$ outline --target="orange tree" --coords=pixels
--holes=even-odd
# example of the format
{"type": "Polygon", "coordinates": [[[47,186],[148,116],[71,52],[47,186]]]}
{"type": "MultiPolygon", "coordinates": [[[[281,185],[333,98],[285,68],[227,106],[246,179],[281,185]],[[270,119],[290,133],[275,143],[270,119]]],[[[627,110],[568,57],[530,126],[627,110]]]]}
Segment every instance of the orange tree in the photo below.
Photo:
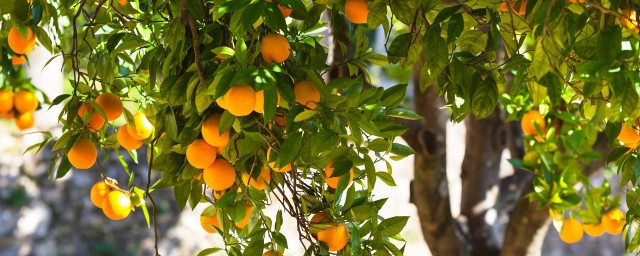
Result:
{"type": "MultiPolygon", "coordinates": [[[[154,208],[152,190],[172,187],[179,207],[209,204],[200,219],[204,231],[221,233],[226,247],[205,249],[202,255],[222,250],[234,255],[275,255],[288,247],[288,239],[281,234],[282,212],[267,217],[261,210],[274,201],[298,223],[299,239],[309,254],[403,254],[394,242],[408,218],[377,216],[385,200],[374,200],[371,193],[378,180],[394,186],[391,170],[375,170],[374,163],[408,156],[414,151],[393,141],[401,134],[416,151],[415,180],[411,189],[427,242],[434,255],[522,255],[532,243],[534,236],[550,217],[561,223],[560,238],[569,244],[581,240],[584,232],[593,236],[622,233],[640,216],[640,191],[636,189],[640,171],[638,119],[638,1],[611,0],[591,1],[550,1],[326,0],[165,0],[135,1],[89,0],[69,1],[19,0],[0,3],[9,48],[22,55],[12,42],[29,42],[31,29],[42,45],[63,57],[73,92],[56,97],[51,104],[62,104],[63,135],[55,140],[49,138],[37,146],[51,143],[58,154],[51,164],[57,178],[66,175],[72,166],[78,169],[95,168],[99,147],[104,155],[122,146],[135,156],[135,150],[147,144],[149,175],[142,182],[131,175],[126,187],[103,175],[91,191],[92,201],[111,219],[124,219],[133,207],[140,207],[146,216],[146,198],[154,208]],[[461,214],[468,218],[468,229],[460,229],[451,215],[445,164],[445,119],[468,124],[466,153],[463,165],[461,214]],[[368,65],[413,67],[415,112],[401,108],[407,86],[402,84],[384,89],[370,84],[368,65]],[[504,235],[504,245],[498,245],[486,221],[490,209],[475,207],[486,204],[489,189],[501,186],[518,188],[514,191],[500,190],[500,197],[513,207],[504,235]],[[588,176],[609,162],[618,168],[618,183],[627,186],[627,215],[619,210],[619,198],[611,194],[609,183],[590,184],[588,176]],[[516,172],[510,181],[501,182],[498,169],[506,137],[516,172]],[[380,27],[385,36],[385,53],[373,53],[366,32],[380,27]],[[327,26],[334,37],[329,65],[327,47],[319,44],[327,26]],[[151,182],[151,169],[161,171],[161,179],[151,182]],[[14,27],[24,39],[10,40],[14,27]],[[395,122],[405,118],[410,129],[395,122]]],[[[625,231],[624,238],[628,251],[638,251],[640,235],[625,231]]]]}

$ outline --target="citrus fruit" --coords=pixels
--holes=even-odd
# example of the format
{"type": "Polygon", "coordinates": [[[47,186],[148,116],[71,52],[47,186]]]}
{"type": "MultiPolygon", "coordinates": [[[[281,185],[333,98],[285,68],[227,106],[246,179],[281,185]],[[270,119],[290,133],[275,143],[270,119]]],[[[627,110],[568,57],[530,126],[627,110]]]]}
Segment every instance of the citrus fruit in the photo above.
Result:
{"type": "Polygon", "coordinates": [[[128,4],[128,0],[119,0],[119,5],[123,6],[128,4]]]}
{"type": "Polygon", "coordinates": [[[203,170],[203,176],[205,184],[213,190],[224,190],[230,188],[234,184],[236,177],[236,173],[234,168],[227,160],[223,159],[217,159],[208,167],[203,170]]]}
{"type": "Polygon", "coordinates": [[[292,164],[285,165],[284,167],[279,167],[281,168],[276,167],[276,160],[271,161],[271,148],[268,148],[267,153],[266,151],[267,156],[267,160],[269,163],[269,165],[274,171],[282,173],[291,171],[292,169],[292,164]]]}
{"type": "Polygon", "coordinates": [[[235,222],[235,225],[240,228],[244,228],[248,223],[250,216],[251,213],[254,207],[252,205],[245,203],[243,203],[243,205],[245,209],[245,214],[243,219],[237,222],[235,222]]]}
{"type": "Polygon", "coordinates": [[[296,102],[306,106],[311,109],[316,109],[316,102],[320,102],[320,93],[312,83],[307,81],[303,81],[295,84],[294,89],[295,98],[296,102]]]}
{"type": "Polygon", "coordinates": [[[277,251],[271,250],[266,252],[261,256],[282,256],[283,254],[277,251]]]}
{"type": "MultiPolygon", "coordinates": [[[[255,94],[256,101],[255,106],[253,110],[258,113],[264,113],[264,90],[260,90],[262,91],[257,91],[255,94]]],[[[279,93],[277,93],[277,100],[276,105],[277,107],[280,103],[281,98],[279,93]]]]}
{"type": "Polygon", "coordinates": [[[578,220],[572,219],[564,219],[562,227],[560,233],[560,239],[566,243],[575,243],[581,240],[583,236],[583,229],[582,225],[578,220]]]}
{"type": "MultiPolygon", "coordinates": [[[[325,181],[329,186],[330,187],[336,189],[341,178],[342,177],[331,177],[332,173],[333,175],[334,167],[332,166],[333,162],[333,160],[326,165],[325,170],[325,181]]],[[[349,172],[349,180],[348,185],[349,183],[350,185],[353,180],[354,172],[352,167],[349,172]]]]}
{"type": "MultiPolygon", "coordinates": [[[[283,17],[286,18],[290,16],[292,12],[292,9],[286,7],[281,4],[279,4],[277,5],[283,17]]],[[[272,3],[272,0],[266,0],[266,2],[271,3],[272,3]]]]}
{"type": "Polygon", "coordinates": [[[229,131],[225,131],[224,133],[220,134],[219,130],[219,126],[221,117],[221,114],[217,113],[213,113],[206,117],[202,125],[201,129],[202,135],[205,141],[209,144],[213,146],[226,146],[229,140],[229,131]]]}
{"type": "Polygon", "coordinates": [[[239,85],[234,85],[228,90],[224,96],[224,103],[228,111],[235,116],[246,116],[251,114],[256,104],[256,96],[253,88],[248,85],[244,84],[237,84],[239,85]]]}
{"type": "Polygon", "coordinates": [[[208,167],[216,160],[216,149],[212,146],[202,139],[197,139],[187,147],[186,152],[186,157],[188,161],[192,166],[196,168],[201,169],[208,167]]]}
{"type": "Polygon", "coordinates": [[[637,33],[640,31],[638,24],[636,13],[634,10],[628,9],[624,9],[620,11],[626,18],[618,18],[618,21],[627,28],[637,33]]]}
{"type": "Polygon", "coordinates": [[[111,191],[111,187],[107,185],[104,181],[99,181],[92,186],[90,193],[91,202],[98,208],[102,208],[102,204],[107,194],[111,191]]]}
{"type": "Polygon", "coordinates": [[[200,221],[201,225],[206,232],[211,233],[217,233],[217,231],[214,227],[221,229],[221,227],[217,218],[217,213],[215,213],[211,216],[200,216],[200,221]]]}
{"type": "Polygon", "coordinates": [[[285,61],[289,57],[290,53],[290,45],[286,38],[282,35],[276,33],[272,33],[266,35],[261,38],[260,50],[262,58],[268,63],[276,62],[277,63],[281,63],[285,61]]]}
{"type": "Polygon", "coordinates": [[[613,235],[617,235],[621,233],[625,224],[625,216],[623,212],[618,209],[614,209],[604,214],[601,221],[605,231],[606,232],[613,235]]]}
{"type": "Polygon", "coordinates": [[[118,190],[114,190],[107,193],[103,200],[102,205],[103,212],[109,219],[116,220],[121,220],[127,217],[130,213],[132,208],[132,204],[131,200],[129,196],[123,192],[118,190]]]}
{"type": "Polygon", "coordinates": [[[94,165],[96,161],[97,155],[97,150],[94,144],[89,140],[85,138],[81,138],[73,145],[67,154],[68,159],[73,166],[78,169],[88,169],[94,165]]]}
{"type": "Polygon", "coordinates": [[[244,185],[250,185],[259,190],[262,190],[270,183],[271,179],[270,172],[269,168],[262,168],[262,169],[257,179],[251,178],[250,174],[245,171],[242,176],[242,180],[244,185]]]}
{"type": "Polygon", "coordinates": [[[20,113],[16,116],[14,121],[19,130],[25,130],[30,128],[33,127],[33,126],[35,122],[34,117],[32,112],[23,112],[25,113],[20,113]]]}
{"type": "Polygon", "coordinates": [[[533,109],[523,115],[521,122],[521,126],[524,133],[524,134],[529,135],[538,135],[538,132],[534,124],[538,124],[538,125],[540,129],[543,134],[546,128],[546,123],[545,121],[539,112],[539,111],[533,109]]]}
{"type": "Polygon", "coordinates": [[[89,121],[87,125],[89,129],[89,130],[94,131],[100,130],[103,126],[105,122],[104,118],[99,114],[93,110],[93,106],[88,103],[85,103],[80,105],[77,112],[78,116],[79,116],[84,119],[85,115],[89,114],[90,116],[91,114],[89,121]]]}
{"type": "Polygon", "coordinates": [[[21,54],[26,54],[33,50],[35,46],[36,42],[36,37],[31,27],[27,27],[27,35],[26,37],[21,34],[15,26],[9,31],[8,38],[8,42],[9,46],[14,53],[21,54]]]}
{"type": "Polygon", "coordinates": [[[369,12],[367,2],[364,0],[347,0],[345,6],[345,13],[347,17],[352,23],[357,24],[366,24],[367,20],[368,12],[369,12]]]}
{"type": "Polygon", "coordinates": [[[130,126],[126,123],[125,123],[118,129],[117,136],[117,140],[120,145],[124,148],[128,150],[136,150],[142,146],[143,142],[132,137],[131,136],[128,131],[128,126],[130,126]]]}
{"type": "Polygon", "coordinates": [[[11,60],[13,65],[15,66],[24,64],[26,62],[26,58],[22,55],[18,56],[19,55],[14,55],[11,60]]]}
{"type": "Polygon", "coordinates": [[[15,93],[13,102],[14,102],[16,110],[21,113],[27,112],[31,112],[36,110],[38,106],[39,102],[37,98],[33,92],[25,90],[21,90],[16,93],[15,93]]]}
{"type": "Polygon", "coordinates": [[[623,123],[619,134],[616,138],[621,142],[625,144],[634,144],[640,142],[640,134],[639,130],[632,126],[627,126],[627,125],[623,123]]]}
{"type": "Polygon", "coordinates": [[[591,224],[584,224],[583,226],[584,232],[593,237],[597,237],[601,235],[605,232],[604,227],[604,226],[601,221],[601,223],[597,225],[591,224]]]}
{"type": "Polygon", "coordinates": [[[3,89],[5,90],[0,90],[0,113],[6,113],[12,110],[14,105],[14,94],[11,90],[3,89]]]}
{"type": "Polygon", "coordinates": [[[123,111],[123,105],[121,100],[117,94],[111,93],[103,93],[96,98],[96,103],[102,108],[106,115],[108,120],[111,121],[115,120],[122,115],[123,111]]]}
{"type": "Polygon", "coordinates": [[[330,227],[317,233],[317,239],[321,242],[327,245],[329,249],[327,250],[334,252],[338,251],[342,249],[346,246],[348,238],[348,232],[344,224],[338,223],[339,224],[334,224],[330,227]]]}
{"type": "Polygon", "coordinates": [[[518,15],[522,15],[526,13],[527,0],[507,0],[503,1],[499,9],[503,12],[509,12],[509,8],[514,14],[518,15]],[[518,10],[515,9],[519,6],[518,10]],[[511,3],[506,3],[509,2],[511,3]]]}
{"type": "Polygon", "coordinates": [[[135,128],[134,129],[131,125],[127,126],[127,130],[131,136],[133,138],[139,140],[143,140],[147,138],[152,134],[154,127],[149,121],[144,113],[140,112],[136,114],[135,114],[133,118],[133,123],[134,121],[135,128]]]}

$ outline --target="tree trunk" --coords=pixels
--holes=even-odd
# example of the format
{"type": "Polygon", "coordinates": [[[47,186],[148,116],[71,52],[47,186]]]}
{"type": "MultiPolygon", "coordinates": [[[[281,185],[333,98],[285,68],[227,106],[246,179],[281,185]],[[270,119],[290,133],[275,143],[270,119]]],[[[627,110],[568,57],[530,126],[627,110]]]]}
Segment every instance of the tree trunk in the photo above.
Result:
{"type": "Polygon", "coordinates": [[[465,255],[466,251],[460,239],[451,213],[448,183],[446,173],[446,125],[448,118],[446,111],[439,110],[444,102],[436,95],[435,86],[431,86],[425,93],[420,93],[418,84],[420,67],[414,67],[413,77],[415,98],[414,102],[416,112],[424,117],[420,122],[413,123],[404,138],[416,151],[415,160],[414,179],[411,184],[411,201],[416,205],[424,237],[430,249],[431,253],[435,256],[443,255],[448,256],[465,255]]]}
{"type": "Polygon", "coordinates": [[[466,147],[461,169],[462,192],[461,196],[461,214],[466,222],[471,246],[471,255],[486,256],[491,256],[499,254],[500,247],[497,235],[493,227],[498,215],[494,207],[499,189],[500,175],[500,163],[505,146],[503,122],[498,107],[492,114],[484,119],[478,120],[474,115],[470,115],[465,119],[466,129],[466,147]]]}

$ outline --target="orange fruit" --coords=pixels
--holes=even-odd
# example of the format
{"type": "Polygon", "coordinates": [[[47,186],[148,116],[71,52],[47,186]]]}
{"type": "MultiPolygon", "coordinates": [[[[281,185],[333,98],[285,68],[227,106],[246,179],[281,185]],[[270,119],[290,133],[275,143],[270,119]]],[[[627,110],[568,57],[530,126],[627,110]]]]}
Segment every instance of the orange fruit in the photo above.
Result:
{"type": "Polygon", "coordinates": [[[310,82],[306,81],[302,81],[295,84],[294,89],[295,98],[296,102],[306,106],[311,109],[316,109],[316,102],[320,102],[320,94],[316,87],[310,82]]]}
{"type": "Polygon", "coordinates": [[[21,113],[28,112],[32,112],[36,110],[38,106],[39,102],[37,98],[33,92],[25,90],[21,90],[16,93],[15,93],[13,102],[14,102],[16,110],[21,113]]]}
{"type": "Polygon", "coordinates": [[[6,119],[13,119],[14,117],[14,112],[12,111],[8,111],[10,112],[3,112],[5,113],[0,112],[0,116],[1,116],[6,119]]]}
{"type": "Polygon", "coordinates": [[[269,169],[270,168],[262,168],[262,169],[257,179],[251,178],[251,177],[248,172],[243,172],[242,178],[243,184],[248,185],[250,185],[259,190],[262,190],[270,183],[271,179],[270,175],[271,173],[269,169]]]}
{"type": "Polygon", "coordinates": [[[135,115],[134,114],[133,120],[135,127],[127,126],[127,131],[128,131],[132,138],[139,140],[143,140],[147,138],[152,134],[154,127],[149,121],[144,113],[140,112],[135,115]]]}
{"type": "MultiPolygon", "coordinates": [[[[332,166],[333,162],[334,161],[331,161],[326,165],[325,170],[325,181],[329,186],[330,187],[336,189],[341,178],[342,177],[331,177],[332,173],[333,175],[334,167],[332,166]]],[[[349,173],[349,183],[350,185],[353,180],[354,172],[352,167],[349,173]]]]}
{"type": "Polygon", "coordinates": [[[206,232],[211,233],[217,233],[217,230],[210,226],[218,227],[216,228],[222,229],[217,218],[217,213],[213,213],[215,214],[211,216],[200,216],[200,221],[201,225],[206,232]]]}
{"type": "Polygon", "coordinates": [[[601,225],[603,225],[605,232],[606,232],[613,235],[617,235],[621,233],[626,222],[624,213],[618,209],[614,209],[606,213],[602,216],[601,225]]]}
{"type": "Polygon", "coordinates": [[[292,164],[285,165],[284,167],[278,168],[276,166],[276,160],[271,161],[270,158],[271,148],[268,148],[267,153],[266,151],[267,157],[267,161],[270,163],[268,164],[274,171],[282,173],[291,171],[293,166],[292,165],[292,164]]]}
{"type": "Polygon", "coordinates": [[[85,114],[87,114],[87,113],[91,115],[90,119],[87,125],[89,129],[89,130],[94,131],[100,130],[103,126],[105,122],[104,118],[99,114],[93,110],[93,106],[87,103],[85,103],[80,105],[77,112],[78,116],[79,116],[84,119],[85,114]]]}
{"type": "Polygon", "coordinates": [[[618,21],[627,28],[637,33],[640,31],[640,29],[638,25],[636,13],[634,10],[628,9],[625,9],[621,10],[622,15],[629,18],[618,18],[618,21]]]}
{"type": "Polygon", "coordinates": [[[205,141],[209,144],[213,146],[225,146],[228,144],[230,131],[226,131],[220,135],[219,129],[219,125],[221,117],[221,113],[213,113],[206,117],[202,125],[201,129],[202,135],[205,141]]]}
{"type": "Polygon", "coordinates": [[[584,0],[569,0],[569,2],[574,3],[584,3],[584,0]]]}
{"type": "Polygon", "coordinates": [[[216,102],[221,108],[226,109],[227,109],[227,106],[225,102],[223,97],[220,97],[215,100],[216,102]]]}
{"type": "Polygon", "coordinates": [[[339,251],[345,247],[347,243],[348,237],[348,232],[344,224],[340,223],[334,224],[330,227],[317,233],[317,239],[327,245],[330,251],[334,252],[339,251]]]}
{"type": "Polygon", "coordinates": [[[578,220],[572,219],[565,219],[562,226],[561,230],[559,234],[562,241],[566,243],[575,243],[581,240],[583,236],[583,229],[582,225],[578,220]]]}
{"type": "Polygon", "coordinates": [[[245,203],[243,203],[243,205],[245,209],[245,215],[243,219],[237,222],[235,222],[235,225],[240,228],[244,228],[248,223],[250,216],[251,213],[254,207],[252,205],[245,203]]]}
{"type": "Polygon", "coordinates": [[[81,138],[73,145],[67,154],[68,159],[73,166],[78,169],[88,169],[94,165],[96,161],[97,155],[97,150],[94,144],[89,140],[85,138],[81,138]]]}
{"type": "Polygon", "coordinates": [[[197,139],[187,147],[186,152],[186,157],[188,161],[192,166],[196,168],[201,169],[208,167],[216,160],[216,149],[212,146],[202,139],[197,139]]]}
{"type": "Polygon", "coordinates": [[[129,196],[123,192],[118,190],[114,190],[106,194],[102,203],[103,212],[109,219],[116,220],[121,220],[125,218],[129,215],[131,211],[133,206],[131,200],[129,196]]]}
{"type": "Polygon", "coordinates": [[[222,155],[224,150],[226,146],[215,146],[217,154],[218,154],[222,155]]]}
{"type": "MultiPolygon", "coordinates": [[[[264,113],[264,90],[260,90],[262,91],[257,91],[255,94],[256,101],[255,106],[253,110],[258,113],[264,113]]],[[[280,103],[281,98],[279,93],[277,93],[277,100],[276,105],[277,107],[280,103]]]]}
{"type": "Polygon", "coordinates": [[[347,17],[352,23],[357,24],[366,24],[367,20],[368,12],[369,12],[367,2],[364,0],[347,0],[345,6],[345,13],[347,17]]]}
{"type": "Polygon", "coordinates": [[[286,38],[282,35],[275,33],[270,34],[266,35],[261,38],[260,50],[262,58],[268,63],[276,62],[277,63],[281,63],[285,61],[289,57],[290,53],[290,45],[286,38]]]}
{"type": "Polygon", "coordinates": [[[546,128],[546,123],[544,119],[538,111],[534,109],[533,109],[523,115],[521,122],[521,126],[524,134],[529,135],[535,135],[539,136],[538,132],[535,127],[534,123],[537,123],[542,133],[543,131],[543,134],[546,128]]]}
{"type": "Polygon", "coordinates": [[[115,120],[122,115],[123,111],[123,105],[121,100],[117,94],[111,93],[103,93],[96,98],[96,103],[102,108],[106,115],[108,120],[111,121],[115,120]]]}
{"type": "Polygon", "coordinates": [[[14,105],[14,94],[11,90],[3,89],[5,90],[0,90],[0,113],[6,113],[12,110],[14,105]]]}
{"type": "Polygon", "coordinates": [[[224,104],[229,112],[235,116],[246,116],[251,114],[256,104],[256,96],[253,88],[248,85],[244,84],[238,84],[231,87],[224,96],[224,104]]]}
{"type": "MultiPolygon", "coordinates": [[[[280,4],[278,4],[278,7],[283,17],[286,18],[290,16],[292,12],[292,9],[286,7],[280,4]]],[[[266,2],[271,3],[272,3],[272,0],[266,0],[266,2]]]]}
{"type": "Polygon", "coordinates": [[[233,166],[226,160],[221,158],[215,161],[208,167],[203,170],[203,176],[205,184],[213,190],[224,190],[230,188],[234,184],[236,177],[236,172],[233,166]]]}
{"type": "Polygon", "coordinates": [[[27,37],[25,37],[20,33],[16,27],[13,27],[10,31],[8,35],[8,42],[9,46],[14,53],[21,54],[26,54],[33,50],[35,46],[36,42],[36,37],[31,27],[27,27],[27,37]]]}
{"type": "Polygon", "coordinates": [[[128,0],[119,0],[119,5],[123,6],[128,4],[128,0]]]}
{"type": "Polygon", "coordinates": [[[26,57],[25,59],[24,55],[14,55],[11,60],[12,61],[12,65],[16,66],[19,65],[24,64],[26,61],[26,57]]]}
{"type": "Polygon", "coordinates": [[[19,113],[15,118],[15,123],[18,128],[18,129],[23,130],[30,129],[28,128],[34,127],[33,126],[35,122],[34,117],[32,112],[26,112],[22,113],[19,113]]]}
{"type": "Polygon", "coordinates": [[[91,201],[96,207],[101,208],[102,208],[102,204],[107,194],[111,191],[111,187],[107,185],[104,181],[99,181],[92,186],[90,193],[90,197],[91,201]]]}
{"type": "Polygon", "coordinates": [[[124,148],[128,150],[136,150],[142,146],[143,142],[134,138],[129,134],[128,130],[129,124],[125,123],[118,129],[117,136],[117,140],[120,145],[124,148]]]}
{"type": "Polygon", "coordinates": [[[271,250],[266,252],[261,256],[282,256],[283,254],[277,251],[271,250]]]}
{"type": "Polygon", "coordinates": [[[526,13],[526,10],[527,0],[506,0],[504,1],[503,1],[499,9],[503,12],[508,12],[510,8],[512,12],[517,15],[522,15],[526,13]],[[516,8],[519,4],[519,8],[517,11],[516,8]],[[508,5],[507,2],[511,2],[508,5]]]}
{"type": "Polygon", "coordinates": [[[331,223],[331,219],[327,212],[323,211],[324,212],[320,212],[313,215],[310,221],[310,228],[310,232],[313,237],[317,239],[317,233],[320,231],[324,230],[325,226],[317,226],[313,224],[322,224],[331,223]],[[312,226],[313,228],[312,230],[311,228],[312,226]]]}
{"type": "Polygon", "coordinates": [[[584,224],[583,227],[584,231],[589,235],[593,237],[597,237],[601,235],[605,232],[604,227],[604,226],[601,221],[601,223],[597,225],[591,224],[584,224]]]}
{"type": "Polygon", "coordinates": [[[634,127],[632,126],[627,126],[627,125],[623,123],[619,134],[616,138],[621,142],[625,144],[634,144],[640,142],[640,131],[634,127]]]}

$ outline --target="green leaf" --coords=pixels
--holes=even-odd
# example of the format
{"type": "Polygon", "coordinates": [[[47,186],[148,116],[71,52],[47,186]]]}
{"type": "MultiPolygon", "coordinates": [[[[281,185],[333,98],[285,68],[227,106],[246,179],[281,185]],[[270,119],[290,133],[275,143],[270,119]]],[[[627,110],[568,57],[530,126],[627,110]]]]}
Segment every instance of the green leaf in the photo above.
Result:
{"type": "Polygon", "coordinates": [[[472,100],[472,110],[476,117],[479,119],[486,117],[491,114],[494,110],[498,102],[498,90],[497,86],[492,78],[487,78],[480,83],[475,90],[472,100]]]}
{"type": "Polygon", "coordinates": [[[286,237],[281,233],[276,233],[274,237],[273,238],[277,244],[281,247],[286,248],[288,248],[288,245],[286,237]]]}
{"type": "Polygon", "coordinates": [[[379,226],[378,224],[378,229],[380,233],[380,236],[385,237],[390,237],[400,233],[407,223],[409,217],[405,216],[397,216],[399,217],[394,217],[386,219],[380,222],[379,226]]]}
{"type": "Polygon", "coordinates": [[[338,142],[339,138],[337,134],[331,130],[327,129],[322,129],[316,134],[312,137],[311,142],[311,154],[315,156],[316,155],[326,150],[334,148],[338,142]]]}
{"type": "Polygon", "coordinates": [[[411,44],[412,38],[412,34],[410,33],[406,33],[400,35],[395,38],[394,39],[390,45],[388,50],[388,54],[389,56],[398,57],[406,57],[408,56],[409,48],[411,44]]]}
{"type": "Polygon", "coordinates": [[[368,146],[366,147],[373,151],[377,152],[381,152],[386,151],[389,149],[390,145],[386,140],[381,138],[377,138],[370,142],[368,146]]]}
{"type": "Polygon", "coordinates": [[[390,173],[384,172],[376,172],[376,176],[386,184],[389,186],[396,186],[396,184],[393,178],[390,173]]]}
{"type": "Polygon", "coordinates": [[[484,51],[487,44],[488,36],[484,32],[477,30],[468,30],[463,32],[458,39],[459,48],[461,52],[468,52],[475,56],[479,54],[484,51]]]}
{"type": "Polygon", "coordinates": [[[302,112],[295,116],[294,121],[295,122],[301,122],[306,120],[316,115],[318,112],[314,110],[306,110],[302,112]]]}
{"type": "Polygon", "coordinates": [[[394,117],[403,119],[412,120],[419,120],[424,118],[411,110],[399,108],[395,108],[395,109],[390,110],[386,113],[391,117],[394,117]]]}
{"type": "Polygon", "coordinates": [[[406,84],[399,84],[394,86],[393,86],[385,90],[382,96],[380,104],[389,108],[394,108],[400,104],[404,99],[405,98],[406,90],[408,85],[406,84]]]}
{"type": "Polygon", "coordinates": [[[205,256],[212,255],[218,252],[223,251],[223,249],[221,248],[208,248],[201,251],[196,255],[199,256],[205,256]]]}
{"type": "Polygon", "coordinates": [[[423,92],[431,85],[436,82],[438,77],[448,63],[449,56],[445,41],[440,35],[441,31],[439,26],[432,26],[427,32],[422,43],[426,58],[426,62],[424,62],[420,72],[420,76],[419,80],[420,84],[420,90],[423,92]]]}
{"type": "Polygon", "coordinates": [[[280,150],[278,158],[278,167],[283,167],[288,164],[293,162],[298,154],[299,154],[302,143],[302,133],[296,132],[297,133],[289,134],[288,138],[283,141],[282,147],[280,150]]]}

